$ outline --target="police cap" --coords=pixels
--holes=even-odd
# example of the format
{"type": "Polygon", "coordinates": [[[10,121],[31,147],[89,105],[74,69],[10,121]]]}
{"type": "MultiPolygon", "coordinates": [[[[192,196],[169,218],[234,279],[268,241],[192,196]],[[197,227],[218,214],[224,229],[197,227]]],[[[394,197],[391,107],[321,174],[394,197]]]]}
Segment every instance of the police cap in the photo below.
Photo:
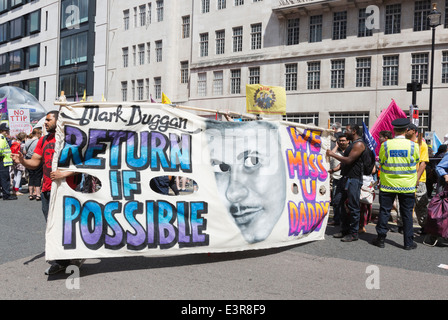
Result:
{"type": "Polygon", "coordinates": [[[0,131],[8,131],[10,130],[7,124],[5,123],[1,123],[0,126],[0,131]]]}
{"type": "Polygon", "coordinates": [[[404,129],[408,128],[409,124],[410,124],[410,120],[407,118],[400,118],[392,121],[392,125],[393,125],[395,129],[404,129]]]}

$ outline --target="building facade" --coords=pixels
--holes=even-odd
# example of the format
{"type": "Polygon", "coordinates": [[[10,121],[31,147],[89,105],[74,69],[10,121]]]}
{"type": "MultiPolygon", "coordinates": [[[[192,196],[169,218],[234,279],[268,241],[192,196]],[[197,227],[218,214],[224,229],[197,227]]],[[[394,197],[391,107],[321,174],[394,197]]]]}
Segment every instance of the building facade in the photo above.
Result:
{"type": "Polygon", "coordinates": [[[109,101],[161,101],[162,91],[176,104],[246,113],[246,85],[255,83],[285,87],[287,94],[287,114],[284,119],[326,127],[331,123],[365,122],[371,127],[379,115],[393,100],[404,110],[408,112],[413,93],[406,91],[408,83],[421,82],[423,90],[417,93],[421,128],[428,130],[432,31],[426,22],[434,1],[442,15],[442,24],[436,28],[435,37],[432,119],[432,130],[444,135],[444,123],[448,116],[443,102],[448,93],[448,0],[188,0],[178,1],[156,0],[66,0],[60,1],[0,0],[0,85],[16,85],[30,90],[49,110],[62,89],[70,101],[80,99],[85,92],[89,100],[101,100],[103,96],[109,101]]]}
{"type": "Polygon", "coordinates": [[[100,99],[105,91],[106,79],[106,46],[108,22],[107,10],[102,10],[108,6],[107,0],[64,0],[60,1],[48,0],[0,0],[0,86],[8,85],[20,87],[32,93],[47,110],[56,109],[54,104],[63,90],[69,102],[83,97],[84,92],[93,99],[100,99]]]}

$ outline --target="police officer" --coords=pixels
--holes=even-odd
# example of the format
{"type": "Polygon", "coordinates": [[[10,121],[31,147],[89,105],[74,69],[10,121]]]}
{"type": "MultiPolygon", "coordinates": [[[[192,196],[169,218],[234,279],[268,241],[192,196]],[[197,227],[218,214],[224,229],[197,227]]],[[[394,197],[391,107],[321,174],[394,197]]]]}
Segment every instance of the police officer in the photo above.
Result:
{"type": "Polygon", "coordinates": [[[406,130],[410,123],[409,119],[405,118],[401,118],[393,121],[395,137],[384,142],[381,146],[379,157],[381,167],[380,180],[380,192],[379,196],[380,210],[376,229],[378,236],[372,243],[380,248],[384,248],[386,235],[388,229],[387,225],[394,200],[398,196],[401,217],[403,222],[404,240],[404,250],[416,249],[417,245],[413,240],[413,222],[412,215],[415,202],[415,194],[417,182],[417,164],[419,161],[419,145],[405,137],[406,130]]]}
{"type": "Polygon", "coordinates": [[[2,194],[3,200],[17,200],[17,196],[11,194],[10,190],[11,186],[10,173],[10,168],[13,164],[11,156],[11,152],[10,147],[8,141],[6,137],[9,131],[9,128],[6,123],[1,123],[0,126],[0,185],[2,189],[2,194]]]}

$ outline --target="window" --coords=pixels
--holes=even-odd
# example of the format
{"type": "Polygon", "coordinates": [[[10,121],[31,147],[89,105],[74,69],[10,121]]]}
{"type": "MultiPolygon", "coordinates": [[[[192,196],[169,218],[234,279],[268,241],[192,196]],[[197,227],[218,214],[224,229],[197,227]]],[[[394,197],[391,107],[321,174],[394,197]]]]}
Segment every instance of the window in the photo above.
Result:
{"type": "Polygon", "coordinates": [[[365,8],[359,10],[358,19],[358,37],[363,37],[372,36],[372,29],[367,29],[365,24],[366,18],[368,15],[366,14],[366,10],[365,8]]]}
{"type": "Polygon", "coordinates": [[[384,56],[383,59],[383,86],[389,86],[398,85],[398,81],[399,61],[399,56],[384,56]]]}
{"type": "Polygon", "coordinates": [[[331,63],[331,88],[344,88],[345,72],[345,60],[332,60],[331,63]]]}
{"type": "Polygon", "coordinates": [[[292,91],[297,90],[297,82],[298,72],[298,68],[297,64],[286,64],[285,67],[286,70],[285,75],[285,90],[288,91],[292,91]]]}
{"type": "Polygon", "coordinates": [[[9,38],[8,35],[8,23],[2,23],[4,24],[0,24],[0,44],[5,43],[7,42],[9,38]]]}
{"type": "Polygon", "coordinates": [[[225,31],[223,30],[218,30],[220,31],[216,31],[216,54],[224,54],[225,50],[225,31]]]}
{"type": "Polygon", "coordinates": [[[20,17],[11,21],[10,22],[10,40],[14,40],[25,36],[25,22],[24,17],[20,17]]]}
{"type": "Polygon", "coordinates": [[[206,73],[199,73],[198,76],[198,96],[203,97],[205,97],[207,94],[207,80],[206,73]]]}
{"type": "Polygon", "coordinates": [[[210,10],[210,0],[201,0],[201,12],[204,13],[208,13],[210,10]]]}
{"type": "Polygon", "coordinates": [[[202,33],[204,34],[200,34],[200,57],[204,57],[208,56],[208,43],[209,37],[208,33],[202,33]]]}
{"type": "Polygon", "coordinates": [[[231,70],[231,94],[240,94],[241,92],[241,70],[239,69],[235,69],[237,70],[231,70]]]}
{"type": "Polygon", "coordinates": [[[368,87],[370,86],[371,72],[371,59],[372,58],[369,57],[365,58],[357,58],[356,61],[357,65],[356,66],[356,87],[368,87]]]}
{"type": "Polygon", "coordinates": [[[125,68],[127,68],[129,64],[129,52],[128,48],[123,48],[122,50],[123,66],[125,68]]]}
{"type": "Polygon", "coordinates": [[[73,73],[62,75],[60,75],[59,82],[59,91],[64,91],[67,97],[74,97],[78,94],[78,97],[82,97],[86,88],[86,84],[87,76],[86,72],[76,72],[78,73],[73,73]]]}
{"type": "Polygon", "coordinates": [[[127,101],[128,93],[128,83],[126,80],[125,82],[121,82],[121,89],[122,101],[127,101]]]}
{"type": "Polygon", "coordinates": [[[214,71],[213,74],[214,74],[213,87],[213,95],[215,96],[219,95],[223,95],[223,72],[221,71],[214,71]]]}
{"type": "Polygon", "coordinates": [[[448,51],[444,51],[443,53],[442,51],[442,83],[448,83],[448,51]]]}
{"type": "Polygon", "coordinates": [[[151,45],[149,41],[148,43],[146,43],[147,59],[147,63],[150,64],[150,62],[151,50],[150,52],[151,45]]]}
{"type": "Polygon", "coordinates": [[[182,38],[189,38],[190,36],[190,16],[186,16],[182,17],[182,38]]]}
{"type": "Polygon", "coordinates": [[[156,62],[162,62],[162,48],[163,50],[162,44],[162,40],[160,40],[155,42],[156,47],[155,51],[156,49],[156,62]]]}
{"type": "Polygon", "coordinates": [[[233,28],[233,52],[240,52],[242,51],[243,35],[243,28],[241,27],[235,27],[237,28],[233,28]]]}
{"type": "Polygon", "coordinates": [[[135,89],[135,80],[131,80],[131,89],[132,101],[135,101],[136,100],[135,89]]]}
{"type": "Polygon", "coordinates": [[[24,54],[23,49],[18,49],[20,50],[16,50],[9,53],[9,67],[10,71],[16,71],[24,69],[24,54]]]}
{"type": "Polygon", "coordinates": [[[17,7],[26,3],[26,0],[11,0],[11,8],[13,8],[17,7]]]}
{"type": "Polygon", "coordinates": [[[259,84],[260,82],[260,67],[251,67],[253,68],[249,68],[249,84],[259,84]]]}
{"type": "Polygon", "coordinates": [[[39,44],[37,45],[31,46],[28,48],[27,57],[28,67],[32,68],[34,67],[38,67],[40,63],[40,46],[39,44]]]}
{"type": "Polygon", "coordinates": [[[321,42],[322,40],[322,15],[317,15],[315,16],[311,16],[310,19],[310,42],[321,42]]]}
{"type": "Polygon", "coordinates": [[[142,78],[141,80],[137,80],[137,100],[140,101],[144,100],[144,81],[142,78]]]}
{"type": "Polygon", "coordinates": [[[393,5],[387,5],[386,7],[385,28],[385,34],[391,34],[400,33],[401,31],[401,4],[395,4],[393,5]]]}
{"type": "Polygon", "coordinates": [[[319,113],[289,113],[285,115],[283,115],[283,120],[293,122],[304,124],[311,124],[315,126],[319,126],[319,113]]]}
{"type": "MultiPolygon", "coordinates": [[[[124,12],[123,10],[123,22],[124,30],[129,30],[129,18],[130,20],[129,14],[129,10],[125,10],[124,12]]],[[[122,101],[127,101],[125,100],[124,100],[122,101]]]]}
{"type": "Polygon", "coordinates": [[[140,26],[146,26],[146,5],[143,5],[139,6],[139,18],[140,26]]]}
{"type": "Polygon", "coordinates": [[[429,25],[427,17],[431,10],[431,1],[429,0],[425,0],[421,1],[417,1],[415,2],[414,13],[414,31],[418,31],[429,30],[429,25]]]}
{"type": "Polygon", "coordinates": [[[7,11],[9,9],[8,6],[8,0],[0,0],[0,14],[7,11]]]}
{"type": "Polygon", "coordinates": [[[308,62],[308,75],[307,86],[308,90],[319,89],[320,89],[320,62],[308,62]]]}
{"type": "Polygon", "coordinates": [[[62,15],[61,22],[61,29],[70,28],[78,28],[80,24],[87,22],[88,18],[89,0],[62,0],[61,11],[62,15]]]}
{"type": "Polygon", "coordinates": [[[87,60],[87,32],[81,33],[66,37],[61,39],[61,43],[60,50],[61,50],[60,57],[60,66],[65,66],[70,65],[75,63],[86,62],[87,60]]]}
{"type": "Polygon", "coordinates": [[[412,71],[411,78],[411,82],[419,82],[423,84],[427,84],[428,82],[428,66],[429,54],[427,53],[421,53],[417,54],[412,54],[412,60],[411,65],[412,71]]]}
{"type": "Polygon", "coordinates": [[[235,7],[236,6],[244,5],[244,0],[234,0],[235,7]]]}
{"type": "Polygon", "coordinates": [[[262,33],[262,24],[260,23],[256,24],[251,25],[251,48],[252,50],[261,49],[262,33]]]}
{"type": "Polygon", "coordinates": [[[3,53],[5,54],[0,54],[0,74],[3,74],[9,72],[9,63],[8,65],[9,60],[8,53],[3,53]]]}
{"type": "Polygon", "coordinates": [[[288,19],[287,26],[287,45],[294,45],[299,43],[299,19],[297,18],[293,19],[288,19]]]}
{"type": "Polygon", "coordinates": [[[350,124],[357,124],[362,127],[362,122],[366,123],[366,126],[369,122],[369,112],[351,113],[342,113],[337,112],[333,113],[330,113],[330,122],[332,123],[339,122],[344,127],[350,124]]]}
{"type": "Polygon", "coordinates": [[[41,28],[41,11],[39,10],[29,14],[27,18],[27,32],[28,34],[32,34],[40,32],[41,28]]]}
{"type": "Polygon", "coordinates": [[[333,35],[332,40],[346,39],[347,23],[347,11],[342,11],[344,12],[335,12],[333,18],[333,35]]]}
{"type": "Polygon", "coordinates": [[[147,23],[148,25],[152,23],[152,3],[149,3],[148,6],[147,21],[147,23]]]}
{"type": "Polygon", "coordinates": [[[155,79],[154,77],[154,83],[155,97],[156,99],[160,99],[162,95],[161,86],[161,79],[160,77],[156,77],[155,79]]]}
{"type": "Polygon", "coordinates": [[[144,65],[145,63],[145,46],[144,44],[140,44],[139,46],[138,44],[138,57],[139,65],[144,65]]]}
{"type": "Polygon", "coordinates": [[[217,8],[218,10],[225,9],[226,7],[226,0],[218,0],[217,3],[217,8]]]}
{"type": "Polygon", "coordinates": [[[145,81],[145,89],[146,95],[145,99],[148,101],[150,101],[150,83],[149,78],[146,78],[145,81]]]}
{"type": "Polygon", "coordinates": [[[189,62],[187,61],[182,61],[181,64],[181,83],[188,83],[189,81],[189,62]]]}
{"type": "Polygon", "coordinates": [[[164,2],[163,0],[159,0],[156,2],[157,18],[157,22],[159,22],[163,21],[164,9],[164,2]]]}

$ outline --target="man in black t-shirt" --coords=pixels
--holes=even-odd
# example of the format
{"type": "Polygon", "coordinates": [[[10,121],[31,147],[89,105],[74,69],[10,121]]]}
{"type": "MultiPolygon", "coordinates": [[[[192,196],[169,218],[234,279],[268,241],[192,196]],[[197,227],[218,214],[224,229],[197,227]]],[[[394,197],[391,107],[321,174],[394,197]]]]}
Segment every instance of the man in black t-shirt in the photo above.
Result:
{"type": "Polygon", "coordinates": [[[345,133],[348,140],[353,141],[345,150],[342,156],[327,149],[327,155],[332,157],[341,162],[340,166],[343,182],[344,190],[341,201],[341,232],[333,235],[336,238],[340,238],[344,242],[349,242],[358,240],[358,236],[360,213],[360,191],[362,186],[363,164],[361,156],[365,149],[365,145],[362,139],[362,127],[355,124],[346,125],[345,133]],[[349,213],[345,206],[346,199],[349,213]]]}

